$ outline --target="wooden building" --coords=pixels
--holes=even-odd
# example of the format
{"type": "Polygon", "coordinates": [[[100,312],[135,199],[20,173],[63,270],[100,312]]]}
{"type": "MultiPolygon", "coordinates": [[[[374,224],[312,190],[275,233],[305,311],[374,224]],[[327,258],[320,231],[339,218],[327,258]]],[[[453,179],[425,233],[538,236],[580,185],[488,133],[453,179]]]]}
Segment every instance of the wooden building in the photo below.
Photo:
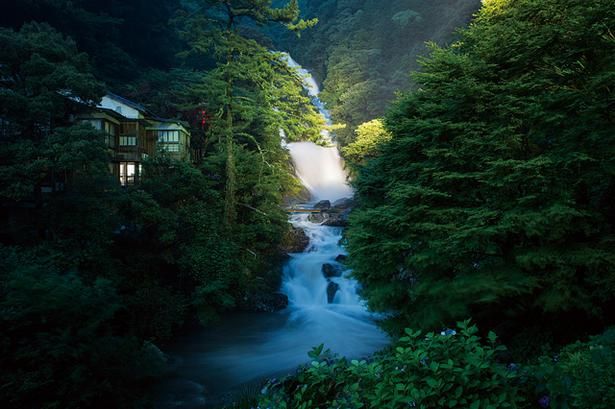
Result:
{"type": "Polygon", "coordinates": [[[164,152],[175,159],[183,161],[190,161],[190,132],[186,124],[180,121],[164,119],[159,119],[150,121],[151,125],[146,128],[147,140],[154,142],[154,151],[159,150],[164,152]]]}
{"type": "Polygon", "coordinates": [[[141,105],[119,96],[112,94],[107,94],[102,99],[95,110],[86,115],[79,115],[78,121],[91,124],[95,129],[106,132],[107,138],[107,146],[111,155],[110,171],[114,174],[123,186],[137,183],[142,173],[142,163],[147,157],[163,152],[178,160],[190,161],[190,133],[186,124],[181,121],[161,118],[153,114],[141,105]]]}

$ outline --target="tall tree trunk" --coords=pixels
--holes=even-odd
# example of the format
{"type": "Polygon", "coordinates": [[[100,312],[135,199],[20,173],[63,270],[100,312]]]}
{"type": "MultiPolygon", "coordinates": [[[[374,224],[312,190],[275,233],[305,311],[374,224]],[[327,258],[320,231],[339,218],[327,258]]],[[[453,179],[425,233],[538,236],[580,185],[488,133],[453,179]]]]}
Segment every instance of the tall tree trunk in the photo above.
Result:
{"type": "Polygon", "coordinates": [[[233,122],[232,100],[233,98],[233,79],[230,71],[231,67],[233,54],[232,41],[232,18],[230,18],[227,33],[228,48],[226,66],[226,103],[225,109],[226,121],[225,143],[226,153],[226,178],[225,197],[224,220],[225,226],[228,228],[232,227],[236,219],[236,170],[234,153],[233,122]]]}
{"type": "Polygon", "coordinates": [[[226,140],[226,176],[225,199],[225,208],[224,219],[226,227],[231,227],[236,219],[236,170],[234,153],[233,126],[232,109],[229,101],[226,108],[226,123],[227,127],[225,136],[226,140]]]}

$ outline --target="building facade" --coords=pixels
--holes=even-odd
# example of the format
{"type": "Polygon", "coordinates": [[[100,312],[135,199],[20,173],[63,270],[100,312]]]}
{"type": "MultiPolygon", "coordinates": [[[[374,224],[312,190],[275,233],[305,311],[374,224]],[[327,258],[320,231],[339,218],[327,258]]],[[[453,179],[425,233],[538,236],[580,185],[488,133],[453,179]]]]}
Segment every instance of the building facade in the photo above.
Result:
{"type": "Polygon", "coordinates": [[[161,118],[151,113],[141,105],[114,94],[106,94],[95,110],[86,115],[81,115],[77,118],[80,122],[89,124],[99,131],[105,132],[107,145],[112,159],[109,165],[111,171],[123,186],[137,184],[142,174],[142,162],[148,157],[163,152],[175,159],[185,161],[190,161],[190,132],[187,125],[181,121],[161,118]]]}

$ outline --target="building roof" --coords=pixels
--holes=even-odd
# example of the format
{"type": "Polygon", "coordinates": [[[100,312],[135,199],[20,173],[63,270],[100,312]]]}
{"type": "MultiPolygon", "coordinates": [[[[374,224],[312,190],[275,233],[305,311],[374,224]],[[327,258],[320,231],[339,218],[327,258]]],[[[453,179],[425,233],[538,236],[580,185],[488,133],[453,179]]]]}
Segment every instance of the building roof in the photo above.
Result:
{"type": "MultiPolygon", "coordinates": [[[[106,95],[106,96],[117,101],[134,109],[140,112],[149,119],[160,122],[169,123],[176,123],[186,128],[186,129],[190,126],[187,122],[179,120],[180,119],[163,118],[152,112],[142,105],[113,93],[109,92],[106,95]]],[[[99,106],[99,109],[107,110],[107,109],[99,106]]]]}
{"type": "Polygon", "coordinates": [[[144,106],[140,104],[120,96],[119,95],[108,92],[105,96],[106,96],[132,108],[141,112],[145,114],[150,114],[150,112],[144,106]]]}

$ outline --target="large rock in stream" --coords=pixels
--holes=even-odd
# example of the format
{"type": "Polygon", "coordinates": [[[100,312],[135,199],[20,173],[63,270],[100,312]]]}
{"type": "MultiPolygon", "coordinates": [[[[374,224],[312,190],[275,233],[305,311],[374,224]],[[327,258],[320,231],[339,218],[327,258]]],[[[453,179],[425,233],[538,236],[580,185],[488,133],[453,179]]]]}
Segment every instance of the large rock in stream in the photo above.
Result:
{"type": "Polygon", "coordinates": [[[288,307],[289,299],[284,293],[274,292],[276,293],[253,293],[245,295],[239,307],[240,310],[252,312],[274,312],[282,310],[288,307]]]}
{"type": "Polygon", "coordinates": [[[325,278],[340,277],[342,276],[342,268],[339,266],[334,265],[329,263],[325,263],[322,267],[322,272],[325,278]]]}
{"type": "Polygon", "coordinates": [[[326,226],[337,227],[346,227],[348,224],[348,220],[349,210],[339,213],[333,213],[327,214],[322,223],[322,225],[326,226]]]}
{"type": "Polygon", "coordinates": [[[336,283],[332,281],[329,281],[327,288],[327,300],[329,304],[333,303],[336,294],[340,288],[339,284],[336,283]]]}
{"type": "Polygon", "coordinates": [[[348,218],[351,209],[341,210],[332,208],[327,211],[322,211],[319,213],[314,213],[309,215],[308,220],[312,222],[312,223],[321,224],[325,226],[338,227],[346,227],[348,224],[348,218]]]}
{"type": "Polygon", "coordinates": [[[345,210],[350,209],[355,206],[353,205],[355,204],[354,199],[350,198],[344,198],[337,200],[333,203],[332,208],[336,210],[345,210]]]}
{"type": "Polygon", "coordinates": [[[326,213],[321,213],[313,213],[308,216],[308,220],[313,223],[320,224],[324,222],[328,216],[326,213]]]}
{"type": "Polygon", "coordinates": [[[321,210],[327,210],[331,208],[331,202],[328,200],[322,200],[315,204],[313,208],[316,209],[323,211],[321,210]]]}
{"type": "Polygon", "coordinates": [[[310,241],[309,238],[303,230],[299,228],[292,226],[286,234],[282,242],[281,249],[283,253],[299,253],[304,252],[309,245],[310,241]]]}
{"type": "Polygon", "coordinates": [[[326,200],[320,201],[313,208],[321,211],[318,213],[313,213],[309,215],[308,220],[314,223],[334,227],[346,227],[348,224],[348,218],[354,204],[354,200],[351,198],[345,198],[335,201],[332,206],[330,201],[326,200]]]}

